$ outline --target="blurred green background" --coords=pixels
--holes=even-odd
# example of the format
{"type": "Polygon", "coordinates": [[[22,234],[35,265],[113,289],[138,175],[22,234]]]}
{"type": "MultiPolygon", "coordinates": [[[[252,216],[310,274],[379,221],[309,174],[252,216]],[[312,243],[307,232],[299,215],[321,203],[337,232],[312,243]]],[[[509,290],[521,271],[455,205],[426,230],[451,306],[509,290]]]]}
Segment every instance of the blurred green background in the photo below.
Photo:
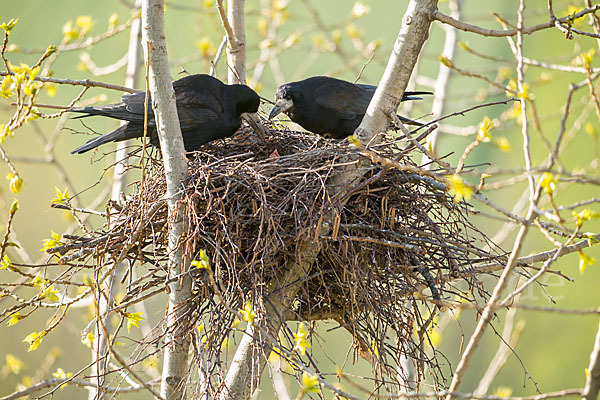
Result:
{"type": "MultiPolygon", "coordinates": [[[[273,14],[262,12],[263,7],[273,9],[283,5],[284,24],[279,29],[274,43],[287,43],[278,57],[278,65],[268,63],[255,89],[264,97],[272,99],[278,84],[315,75],[327,74],[353,81],[374,50],[374,59],[366,65],[359,82],[376,84],[384,68],[408,1],[363,0],[370,11],[363,16],[351,15],[355,1],[304,1],[278,2],[247,0],[248,79],[252,78],[261,49],[272,45],[264,30],[273,14]],[[315,22],[312,13],[317,12],[324,31],[315,22]]],[[[50,236],[50,230],[62,234],[73,221],[69,213],[49,208],[57,188],[64,190],[63,170],[83,205],[89,204],[112,179],[111,156],[103,158],[69,153],[88,138],[70,131],[89,132],[78,120],[67,121],[65,129],[55,135],[56,120],[37,120],[38,132],[28,125],[20,129],[2,145],[26,183],[17,197],[21,205],[13,226],[16,237],[34,261],[43,256],[40,243],[50,236]],[[46,158],[44,138],[55,138],[55,164],[40,161],[46,158]]],[[[582,386],[598,321],[597,315],[562,315],[546,312],[518,311],[516,319],[525,321],[525,327],[515,350],[490,390],[506,385],[518,396],[582,386]]],[[[28,353],[23,339],[29,332],[41,330],[51,314],[42,312],[11,327],[1,325],[0,358],[0,395],[10,394],[18,384],[47,379],[58,366],[71,373],[90,363],[90,352],[80,341],[79,333],[90,319],[89,309],[73,310],[62,328],[48,335],[38,350],[28,353]],[[22,368],[10,372],[6,364],[8,353],[23,361],[22,368]]],[[[112,14],[117,14],[119,25],[131,17],[125,1],[31,0],[24,2],[2,1],[0,24],[12,18],[20,18],[10,37],[10,44],[18,46],[5,54],[11,64],[34,64],[47,46],[61,44],[63,25],[79,16],[92,16],[94,24],[90,37],[107,31],[112,14]]],[[[213,1],[167,2],[166,27],[173,78],[183,66],[188,73],[206,73],[224,34],[213,1]]],[[[531,128],[533,162],[536,167],[547,157],[542,138],[553,144],[557,134],[569,84],[582,82],[584,75],[529,67],[526,72],[542,130],[531,128]]],[[[551,274],[543,278],[544,288],[534,285],[523,294],[521,302],[530,305],[550,305],[550,295],[561,309],[600,307],[600,266],[592,265],[581,276],[577,253],[563,258],[553,267],[574,279],[572,283],[551,274]]],[[[598,120],[591,106],[587,89],[577,91],[567,126],[569,141],[561,159],[565,170],[598,176],[598,120]]],[[[511,104],[486,108],[451,119],[446,123],[455,127],[475,126],[486,116],[502,120],[492,135],[508,139],[510,151],[491,143],[478,146],[468,159],[470,165],[485,163],[500,169],[523,168],[520,129],[515,119],[502,117],[510,113],[511,104]]],[[[471,49],[506,61],[488,61],[459,48],[453,61],[457,67],[484,75],[503,84],[516,77],[514,59],[506,38],[485,38],[460,31],[458,39],[471,49]]],[[[125,69],[97,78],[81,66],[80,53],[87,52],[98,67],[113,64],[126,54],[129,39],[128,30],[87,49],[62,53],[51,67],[55,78],[90,79],[123,85],[125,69]]],[[[571,42],[555,29],[525,37],[525,54],[531,58],[569,66],[578,54],[596,46],[594,39],[577,37],[571,42]]],[[[453,112],[487,101],[501,100],[507,96],[483,81],[452,74],[445,111],[453,112]]],[[[478,317],[474,310],[464,310],[458,323],[452,323],[441,333],[439,349],[447,359],[440,359],[448,382],[478,317]]],[[[334,372],[344,361],[352,342],[344,330],[327,331],[334,323],[318,323],[321,346],[314,340],[314,353],[323,371],[334,372]]],[[[464,1],[462,20],[498,29],[492,11],[516,24],[516,2],[464,1]]],[[[417,89],[432,89],[422,84],[436,78],[445,34],[439,23],[434,23],[419,64],[417,89]]],[[[460,390],[467,391],[474,389],[501,341],[489,328],[460,390]]],[[[568,204],[600,196],[598,185],[560,185],[556,197],[557,204],[568,204]]],[[[473,137],[442,135],[437,151],[455,163],[473,137]]],[[[526,183],[521,181],[485,195],[509,210],[526,189],[526,183]]],[[[81,88],[61,85],[53,97],[44,89],[37,102],[66,106],[79,92],[81,88]]],[[[521,254],[525,255],[553,248],[539,232],[531,230],[521,254]]],[[[547,20],[546,2],[527,2],[526,26],[547,20]]],[[[501,226],[500,221],[476,216],[473,222],[491,237],[501,226]]],[[[6,216],[14,196],[6,183],[0,186],[0,215],[6,216]]],[[[96,131],[104,133],[117,127],[117,122],[96,117],[85,122],[96,131]]],[[[106,95],[106,102],[117,102],[121,93],[92,87],[83,98],[106,95]]],[[[410,117],[427,119],[432,100],[427,98],[412,108],[410,117]]],[[[163,298],[156,298],[148,306],[150,324],[162,318],[163,298]]],[[[371,367],[361,359],[354,365],[347,361],[344,371],[369,376],[371,367]]],[[[554,1],[558,17],[572,12],[568,5],[583,7],[583,1],[554,1]]],[[[9,120],[11,113],[10,99],[0,101],[0,123],[9,120]]],[[[271,384],[267,376],[262,385],[264,392],[259,398],[271,398],[271,384]]],[[[584,231],[598,232],[600,225],[597,220],[586,223],[584,231]]],[[[1,269],[0,282],[13,282],[14,274],[1,269]]],[[[219,64],[216,76],[226,81],[224,57],[219,64]]],[[[499,312],[493,324],[501,332],[505,312],[499,312]]],[[[54,395],[63,399],[77,390],[67,388],[54,395]]],[[[585,253],[600,260],[599,248],[590,248],[585,253]]],[[[509,251],[514,233],[499,245],[509,251]]],[[[290,392],[294,397],[299,387],[290,380],[290,392]]],[[[477,184],[482,169],[468,178],[477,184]]],[[[490,178],[490,182],[504,180],[507,175],[490,178]]],[[[0,162],[0,172],[9,173],[5,164],[0,162]]],[[[447,12],[447,2],[440,2],[440,8],[447,12]]],[[[359,384],[369,388],[370,382],[358,380],[359,384]]],[[[270,105],[264,104],[261,111],[268,112],[270,105]]],[[[126,398],[145,398],[140,393],[126,398]]],[[[11,259],[20,258],[10,249],[11,259]]],[[[582,29],[590,29],[585,18],[582,29]]],[[[596,202],[590,208],[600,211],[596,202]]]]}

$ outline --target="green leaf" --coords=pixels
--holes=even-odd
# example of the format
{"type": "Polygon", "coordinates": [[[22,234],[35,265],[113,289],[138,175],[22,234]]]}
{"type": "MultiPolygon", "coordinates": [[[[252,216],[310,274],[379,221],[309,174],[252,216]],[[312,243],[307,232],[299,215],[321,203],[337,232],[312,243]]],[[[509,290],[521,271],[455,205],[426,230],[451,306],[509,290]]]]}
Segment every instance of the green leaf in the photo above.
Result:
{"type": "Polygon", "coordinates": [[[28,351],[33,351],[37,349],[41,343],[43,338],[47,333],[46,331],[42,331],[40,332],[34,332],[28,335],[23,341],[29,343],[29,346],[28,351]]]}
{"type": "Polygon", "coordinates": [[[144,312],[138,312],[136,313],[124,313],[125,316],[127,320],[127,328],[129,333],[131,326],[134,326],[139,327],[139,322],[145,319],[141,316],[144,312]]]}
{"type": "Polygon", "coordinates": [[[206,251],[202,248],[199,253],[200,257],[200,260],[192,260],[191,265],[199,269],[210,269],[210,261],[206,251]]]}
{"type": "Polygon", "coordinates": [[[0,24],[0,28],[2,28],[5,32],[6,34],[10,34],[10,33],[17,23],[18,23],[19,19],[18,18],[16,19],[12,19],[9,21],[2,24],[0,24]]]}
{"type": "Polygon", "coordinates": [[[8,256],[5,254],[2,260],[0,260],[0,269],[6,269],[11,270],[12,268],[12,263],[8,256]]]}
{"type": "Polygon", "coordinates": [[[46,299],[52,301],[59,301],[59,299],[57,295],[55,295],[59,292],[53,288],[53,284],[44,289],[40,295],[40,299],[46,299]]]}
{"type": "Polygon", "coordinates": [[[55,187],[57,198],[53,200],[52,201],[53,204],[58,203],[64,203],[68,201],[70,197],[69,195],[68,188],[65,188],[64,192],[62,192],[56,187],[55,187]]]}
{"type": "Polygon", "coordinates": [[[11,314],[10,318],[7,324],[9,325],[7,326],[12,326],[19,322],[20,320],[24,318],[24,316],[20,315],[20,311],[19,313],[18,311],[12,314],[11,314]]]}
{"type": "Polygon", "coordinates": [[[311,392],[320,393],[320,389],[318,377],[316,376],[312,376],[305,372],[304,371],[301,382],[302,386],[302,390],[305,394],[307,392],[311,392]]]}

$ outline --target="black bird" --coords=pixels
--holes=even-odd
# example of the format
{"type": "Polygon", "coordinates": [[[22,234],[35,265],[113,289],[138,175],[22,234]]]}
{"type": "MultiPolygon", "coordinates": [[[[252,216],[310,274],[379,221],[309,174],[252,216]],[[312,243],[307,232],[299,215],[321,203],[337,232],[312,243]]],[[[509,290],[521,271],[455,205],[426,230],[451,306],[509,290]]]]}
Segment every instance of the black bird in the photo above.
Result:
{"type": "MultiPolygon", "coordinates": [[[[376,88],[374,85],[356,84],[335,78],[322,76],[315,76],[301,81],[288,83],[280,86],[276,92],[276,103],[269,115],[269,120],[283,112],[294,122],[300,124],[304,129],[323,136],[339,139],[352,135],[362,120],[376,88]]],[[[402,101],[422,99],[415,95],[433,94],[430,92],[417,91],[404,93],[402,101]]],[[[418,122],[399,116],[400,120],[411,125],[423,125],[418,122]]]]}
{"type": "MultiPolygon", "coordinates": [[[[213,140],[232,136],[241,126],[240,116],[244,113],[257,113],[261,100],[254,90],[244,85],[226,85],[216,78],[202,74],[188,76],[173,82],[180,125],[186,151],[190,152],[213,140]]],[[[144,126],[145,92],[122,95],[121,103],[95,107],[85,107],[72,109],[69,111],[87,114],[76,118],[98,115],[127,121],[127,123],[109,133],[93,139],[71,152],[80,154],[89,151],[105,143],[143,137],[144,126]]],[[[148,129],[147,134],[151,144],[158,146],[158,138],[155,119],[149,98],[147,123],[148,129]]]]}

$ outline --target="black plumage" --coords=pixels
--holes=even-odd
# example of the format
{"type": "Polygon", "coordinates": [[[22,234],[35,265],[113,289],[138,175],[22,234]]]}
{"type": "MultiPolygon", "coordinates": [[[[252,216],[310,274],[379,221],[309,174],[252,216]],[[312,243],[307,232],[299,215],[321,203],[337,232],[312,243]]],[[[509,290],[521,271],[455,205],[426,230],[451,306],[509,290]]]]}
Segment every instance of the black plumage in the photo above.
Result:
{"type": "MultiPolygon", "coordinates": [[[[278,88],[276,94],[276,102],[269,116],[270,119],[282,112],[288,115],[291,120],[309,131],[324,136],[339,139],[352,135],[361,122],[376,89],[374,85],[357,84],[334,78],[322,76],[317,76],[296,82],[286,83],[278,88]]],[[[422,99],[416,95],[432,94],[431,92],[418,91],[404,93],[402,101],[422,99]]],[[[403,122],[413,125],[423,125],[418,122],[398,116],[403,122]]]]}
{"type": "MultiPolygon", "coordinates": [[[[232,136],[241,126],[240,116],[244,113],[257,113],[260,103],[260,98],[252,89],[244,85],[226,85],[219,80],[208,75],[199,74],[185,77],[173,82],[180,125],[186,151],[194,151],[202,145],[214,140],[232,136]]],[[[109,133],[93,139],[76,149],[72,153],[84,153],[105,143],[143,137],[144,127],[145,92],[122,95],[121,103],[102,106],[87,107],[71,109],[70,111],[87,114],[76,118],[98,115],[128,121],[124,125],[109,133]]],[[[158,146],[158,138],[155,119],[149,98],[148,107],[147,134],[151,144],[158,146]]]]}

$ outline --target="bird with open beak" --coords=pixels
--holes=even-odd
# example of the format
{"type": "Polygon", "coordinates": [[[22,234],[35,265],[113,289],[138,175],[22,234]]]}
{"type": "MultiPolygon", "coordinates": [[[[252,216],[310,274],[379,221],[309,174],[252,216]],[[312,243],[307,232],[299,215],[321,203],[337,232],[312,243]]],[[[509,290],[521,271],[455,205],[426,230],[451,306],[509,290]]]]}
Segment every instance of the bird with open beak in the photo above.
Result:
{"type": "MultiPolygon", "coordinates": [[[[322,76],[316,76],[300,81],[283,84],[277,89],[275,97],[275,104],[269,115],[269,120],[281,113],[285,113],[291,120],[311,132],[327,137],[341,139],[352,135],[362,120],[377,86],[357,84],[334,78],[322,76]]],[[[405,92],[402,101],[422,99],[416,95],[433,94],[429,92],[417,91],[419,92],[405,92]]],[[[421,126],[421,123],[403,117],[399,117],[404,123],[421,126]]]]}

